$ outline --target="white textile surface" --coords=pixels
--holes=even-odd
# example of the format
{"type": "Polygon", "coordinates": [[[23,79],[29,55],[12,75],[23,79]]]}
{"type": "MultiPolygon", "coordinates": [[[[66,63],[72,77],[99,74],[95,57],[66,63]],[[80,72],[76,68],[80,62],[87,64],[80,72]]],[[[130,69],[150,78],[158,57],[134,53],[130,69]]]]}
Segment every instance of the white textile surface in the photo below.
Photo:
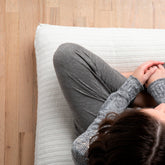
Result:
{"type": "Polygon", "coordinates": [[[53,66],[53,57],[54,53],[60,44],[67,42],[77,43],[92,51],[103,59],[114,68],[121,72],[132,71],[143,62],[149,60],[158,60],[165,61],[165,30],[157,29],[143,29],[121,28],[102,28],[82,27],[60,26],[56,25],[40,24],[37,28],[35,39],[35,47],[37,67],[38,95],[37,118],[35,149],[35,165],[73,165],[73,163],[70,150],[73,139],[73,123],[71,111],[61,91],[53,66]]]}

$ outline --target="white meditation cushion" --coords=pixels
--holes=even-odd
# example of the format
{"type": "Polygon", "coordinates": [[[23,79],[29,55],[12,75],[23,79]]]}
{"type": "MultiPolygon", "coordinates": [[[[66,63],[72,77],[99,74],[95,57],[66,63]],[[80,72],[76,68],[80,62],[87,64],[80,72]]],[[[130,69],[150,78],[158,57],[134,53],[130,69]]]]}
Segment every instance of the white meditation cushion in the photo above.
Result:
{"type": "Polygon", "coordinates": [[[67,42],[78,43],[96,54],[117,70],[121,72],[132,71],[143,62],[150,60],[156,60],[165,61],[165,30],[155,29],[140,29],[118,28],[93,28],[81,27],[61,26],[44,24],[40,24],[37,28],[35,39],[35,48],[37,67],[38,95],[37,118],[35,150],[35,165],[73,165],[71,153],[71,145],[74,138],[73,131],[74,133],[73,121],[71,111],[66,101],[60,88],[53,64],[53,57],[54,53],[60,44],[67,42]]]}

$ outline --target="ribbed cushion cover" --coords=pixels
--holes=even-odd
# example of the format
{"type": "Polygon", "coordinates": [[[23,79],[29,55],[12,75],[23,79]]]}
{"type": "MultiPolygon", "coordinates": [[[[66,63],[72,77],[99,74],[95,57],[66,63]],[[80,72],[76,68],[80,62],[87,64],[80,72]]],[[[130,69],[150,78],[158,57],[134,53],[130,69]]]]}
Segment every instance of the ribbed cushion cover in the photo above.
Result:
{"type": "Polygon", "coordinates": [[[37,71],[38,94],[37,117],[35,148],[35,165],[73,165],[73,163],[70,150],[72,142],[74,138],[73,121],[71,111],[62,93],[62,91],[59,85],[53,65],[53,57],[54,53],[60,44],[68,42],[76,43],[81,45],[98,55],[114,68],[121,72],[132,71],[143,62],[149,60],[158,60],[165,61],[165,30],[159,29],[142,29],[120,28],[102,28],[82,27],[60,26],[56,25],[40,24],[37,28],[35,38],[35,48],[37,71]]]}

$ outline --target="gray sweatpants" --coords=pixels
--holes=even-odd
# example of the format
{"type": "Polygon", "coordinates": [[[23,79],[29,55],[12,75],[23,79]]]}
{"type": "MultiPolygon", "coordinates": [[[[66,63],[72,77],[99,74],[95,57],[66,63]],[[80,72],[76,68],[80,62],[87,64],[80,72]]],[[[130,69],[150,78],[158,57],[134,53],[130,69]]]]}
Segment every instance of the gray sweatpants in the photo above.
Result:
{"type": "Polygon", "coordinates": [[[100,108],[110,94],[118,89],[126,80],[124,76],[110,66],[102,59],[90,51],[83,47],[77,44],[71,43],[65,43],[60,45],[56,51],[54,55],[53,60],[55,71],[60,85],[64,95],[69,105],[73,112],[74,118],[74,122],[76,130],[78,135],[85,131],[87,128],[95,118],[100,108]]]}

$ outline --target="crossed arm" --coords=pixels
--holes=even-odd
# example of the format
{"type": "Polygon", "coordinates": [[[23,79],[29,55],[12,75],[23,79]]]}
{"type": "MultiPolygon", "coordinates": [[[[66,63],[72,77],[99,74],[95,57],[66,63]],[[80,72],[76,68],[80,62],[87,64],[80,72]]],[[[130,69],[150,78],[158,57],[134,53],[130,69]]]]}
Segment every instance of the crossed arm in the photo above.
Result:
{"type": "MultiPolygon", "coordinates": [[[[161,78],[165,78],[165,68],[161,65],[165,63],[164,62],[156,61],[147,61],[139,66],[134,72],[126,72],[120,73],[127,78],[131,75],[134,75],[140,82],[141,80],[143,85],[144,84],[146,88],[154,81],[161,78]]],[[[136,97],[133,103],[133,107],[139,106],[142,107],[153,107],[157,106],[157,104],[153,97],[145,91],[141,91],[136,97]]]]}

